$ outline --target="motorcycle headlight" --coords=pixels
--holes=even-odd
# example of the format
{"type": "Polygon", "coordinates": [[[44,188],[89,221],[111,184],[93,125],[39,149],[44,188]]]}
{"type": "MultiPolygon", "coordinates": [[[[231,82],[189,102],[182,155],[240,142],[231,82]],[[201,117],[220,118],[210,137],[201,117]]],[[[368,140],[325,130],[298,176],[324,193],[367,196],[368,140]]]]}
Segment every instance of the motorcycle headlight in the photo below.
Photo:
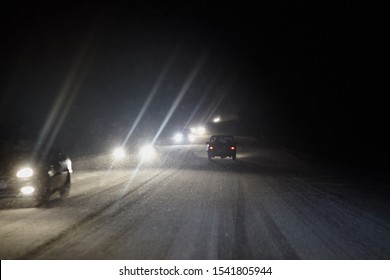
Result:
{"type": "Polygon", "coordinates": [[[33,174],[33,170],[31,168],[27,167],[20,169],[16,174],[17,177],[20,178],[28,178],[32,176],[33,174]]]}

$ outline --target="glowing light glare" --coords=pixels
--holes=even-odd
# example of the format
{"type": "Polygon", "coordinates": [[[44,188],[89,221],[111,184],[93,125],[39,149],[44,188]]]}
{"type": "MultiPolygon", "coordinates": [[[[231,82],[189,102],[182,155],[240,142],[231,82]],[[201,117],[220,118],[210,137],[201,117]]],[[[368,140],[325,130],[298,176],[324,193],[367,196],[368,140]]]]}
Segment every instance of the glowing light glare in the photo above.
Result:
{"type": "Polygon", "coordinates": [[[156,153],[154,147],[150,145],[144,145],[140,150],[140,157],[144,160],[150,160],[156,157],[156,153]]]}
{"type": "Polygon", "coordinates": [[[113,154],[114,159],[118,160],[123,159],[126,155],[126,153],[124,149],[120,147],[118,147],[114,149],[113,154]]]}
{"type": "Polygon", "coordinates": [[[187,91],[200,70],[200,69],[209,55],[209,51],[204,51],[199,59],[189,75],[185,81],[182,87],[179,92],[170,108],[161,125],[159,129],[153,139],[152,143],[155,143],[161,133],[171,118],[176,109],[187,92],[187,91]]]}
{"type": "Polygon", "coordinates": [[[188,136],[188,140],[191,142],[195,141],[196,138],[194,134],[189,134],[188,136]]]}
{"type": "Polygon", "coordinates": [[[68,171],[70,172],[68,173],[72,173],[73,171],[72,167],[72,163],[70,159],[67,159],[66,162],[68,171]]]}
{"type": "Polygon", "coordinates": [[[197,128],[197,133],[200,134],[205,134],[205,130],[206,131],[204,127],[201,126],[197,128]]]}
{"type": "Polygon", "coordinates": [[[24,186],[26,187],[22,187],[20,190],[22,194],[26,195],[30,195],[34,193],[35,189],[34,187],[30,186],[24,186]]]}
{"type": "Polygon", "coordinates": [[[175,134],[174,138],[175,142],[180,143],[178,142],[182,142],[183,138],[183,134],[179,133],[175,134]]]}
{"type": "Polygon", "coordinates": [[[221,121],[221,118],[219,117],[215,117],[213,120],[214,123],[217,123],[221,121]]]}
{"type": "Polygon", "coordinates": [[[202,135],[200,134],[205,134],[206,130],[205,131],[205,127],[201,126],[197,127],[191,127],[190,130],[192,134],[197,134],[202,135]]]}
{"type": "Polygon", "coordinates": [[[33,170],[31,168],[27,167],[20,169],[16,174],[17,177],[20,178],[27,178],[32,176],[33,174],[33,170]]]}

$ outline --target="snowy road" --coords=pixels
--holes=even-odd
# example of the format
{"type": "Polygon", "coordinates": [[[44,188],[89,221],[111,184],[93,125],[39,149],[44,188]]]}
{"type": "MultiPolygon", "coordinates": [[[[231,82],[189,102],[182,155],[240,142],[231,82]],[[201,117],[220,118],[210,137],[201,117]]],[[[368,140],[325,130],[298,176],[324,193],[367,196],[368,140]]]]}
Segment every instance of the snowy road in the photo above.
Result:
{"type": "Polygon", "coordinates": [[[46,208],[25,208],[10,206],[2,201],[0,212],[0,259],[390,259],[390,191],[388,183],[360,174],[335,168],[325,164],[317,164],[275,147],[266,146],[247,139],[239,139],[237,160],[219,159],[208,162],[204,145],[196,145],[161,147],[164,163],[155,165],[144,165],[137,171],[133,163],[126,168],[109,168],[109,164],[100,157],[76,161],[71,196],[63,202],[53,197],[46,208]],[[100,164],[86,164],[98,159],[100,164]]]}

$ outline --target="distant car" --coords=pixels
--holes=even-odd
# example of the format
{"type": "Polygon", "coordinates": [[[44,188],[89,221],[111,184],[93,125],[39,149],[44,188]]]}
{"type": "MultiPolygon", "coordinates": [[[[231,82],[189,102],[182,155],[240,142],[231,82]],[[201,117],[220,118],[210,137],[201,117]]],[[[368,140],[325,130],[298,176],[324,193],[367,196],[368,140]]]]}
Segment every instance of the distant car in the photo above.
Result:
{"type": "Polygon", "coordinates": [[[59,192],[61,199],[68,197],[70,191],[71,185],[72,162],[64,153],[57,148],[53,147],[44,146],[37,148],[32,140],[8,140],[4,141],[0,141],[0,198],[29,198],[34,200],[39,204],[46,203],[55,192],[59,192]]]}
{"type": "Polygon", "coordinates": [[[207,147],[208,159],[210,160],[218,155],[220,158],[224,158],[229,157],[236,161],[236,156],[237,144],[235,141],[233,136],[229,135],[213,135],[209,138],[211,139],[207,142],[206,141],[207,147]]]}
{"type": "Polygon", "coordinates": [[[134,163],[137,159],[143,162],[150,162],[154,161],[154,162],[158,160],[159,150],[157,144],[150,144],[150,141],[146,140],[140,140],[137,144],[133,144],[131,148],[130,145],[126,146],[118,146],[112,150],[112,159],[115,164],[119,166],[125,166],[130,163],[134,163]]]}
{"type": "Polygon", "coordinates": [[[180,132],[178,132],[174,135],[173,139],[175,144],[189,144],[193,143],[196,139],[196,137],[197,135],[187,128],[180,132]]]}

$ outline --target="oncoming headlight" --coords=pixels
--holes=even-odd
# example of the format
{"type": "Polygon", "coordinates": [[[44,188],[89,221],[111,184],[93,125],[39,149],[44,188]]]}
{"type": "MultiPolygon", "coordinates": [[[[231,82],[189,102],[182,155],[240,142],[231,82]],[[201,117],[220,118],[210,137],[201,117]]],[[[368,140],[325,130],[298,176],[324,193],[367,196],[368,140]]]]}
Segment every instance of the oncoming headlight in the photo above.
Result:
{"type": "Polygon", "coordinates": [[[156,152],[153,146],[151,145],[144,145],[140,150],[140,157],[144,160],[150,160],[156,157],[156,152]]]}
{"type": "Polygon", "coordinates": [[[121,147],[116,147],[118,148],[115,148],[112,154],[114,159],[117,160],[123,159],[126,155],[126,154],[125,150],[121,147]]]}
{"type": "Polygon", "coordinates": [[[201,126],[199,128],[198,126],[196,133],[197,131],[197,134],[201,135],[205,134],[206,130],[205,131],[205,127],[201,126]]]}
{"type": "Polygon", "coordinates": [[[27,167],[20,169],[16,174],[17,177],[20,178],[28,178],[32,176],[33,174],[33,170],[31,168],[27,167]]]}
{"type": "Polygon", "coordinates": [[[217,123],[221,121],[221,117],[218,116],[214,118],[213,121],[215,123],[217,123]]]}
{"type": "Polygon", "coordinates": [[[194,142],[196,140],[196,136],[194,134],[190,134],[188,135],[188,139],[190,142],[194,142]]]}
{"type": "Polygon", "coordinates": [[[26,187],[22,187],[20,190],[22,194],[23,193],[25,195],[30,195],[34,193],[35,192],[35,188],[32,186],[24,186],[26,187]]]}
{"type": "Polygon", "coordinates": [[[178,133],[176,134],[175,134],[174,138],[175,142],[179,143],[180,142],[183,140],[183,134],[182,133],[178,133]]]}
{"type": "Polygon", "coordinates": [[[206,131],[205,127],[201,126],[197,126],[199,127],[191,127],[190,130],[192,134],[201,135],[205,134],[206,132],[206,131]]]}

